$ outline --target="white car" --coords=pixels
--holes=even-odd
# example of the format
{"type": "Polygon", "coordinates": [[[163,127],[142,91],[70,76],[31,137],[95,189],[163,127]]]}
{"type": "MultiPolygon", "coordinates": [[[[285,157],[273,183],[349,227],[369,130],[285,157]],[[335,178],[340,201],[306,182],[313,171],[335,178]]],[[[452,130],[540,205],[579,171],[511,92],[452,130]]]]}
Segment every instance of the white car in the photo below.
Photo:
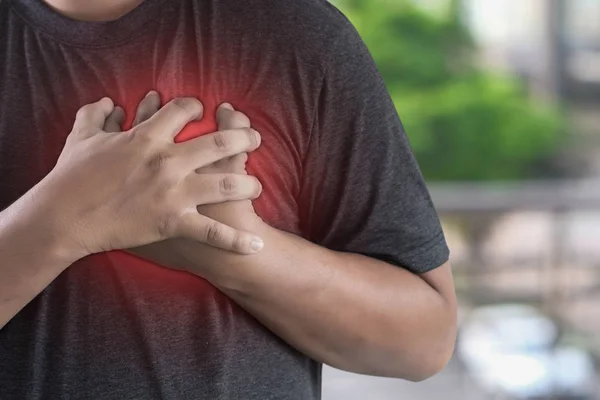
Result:
{"type": "Polygon", "coordinates": [[[557,326],[552,320],[531,306],[507,304],[481,307],[466,315],[462,324],[457,345],[457,354],[472,378],[495,398],[506,399],[596,399],[596,374],[594,361],[588,351],[572,345],[561,344],[557,326]]]}

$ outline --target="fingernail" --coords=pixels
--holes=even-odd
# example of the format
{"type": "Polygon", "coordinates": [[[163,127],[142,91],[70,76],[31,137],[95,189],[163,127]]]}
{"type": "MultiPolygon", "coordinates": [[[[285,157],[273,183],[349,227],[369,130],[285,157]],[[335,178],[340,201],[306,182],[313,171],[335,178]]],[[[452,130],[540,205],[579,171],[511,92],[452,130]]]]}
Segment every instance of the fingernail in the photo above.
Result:
{"type": "Polygon", "coordinates": [[[250,244],[251,249],[256,252],[260,251],[264,247],[264,243],[261,238],[256,237],[254,238],[253,238],[250,244]]]}
{"type": "Polygon", "coordinates": [[[150,90],[146,95],[145,97],[148,97],[152,95],[158,95],[158,92],[154,90],[150,90]]]}
{"type": "Polygon", "coordinates": [[[229,103],[222,103],[220,107],[222,107],[230,110],[234,110],[233,106],[229,103]]]}

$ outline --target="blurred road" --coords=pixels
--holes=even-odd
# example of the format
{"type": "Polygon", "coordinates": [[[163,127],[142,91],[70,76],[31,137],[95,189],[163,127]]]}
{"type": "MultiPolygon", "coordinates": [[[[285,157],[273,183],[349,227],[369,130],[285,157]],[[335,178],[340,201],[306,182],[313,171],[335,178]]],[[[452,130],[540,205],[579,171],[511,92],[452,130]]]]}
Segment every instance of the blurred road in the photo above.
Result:
{"type": "Polygon", "coordinates": [[[459,369],[455,362],[451,362],[445,371],[432,379],[419,383],[412,383],[399,380],[362,376],[345,372],[327,367],[323,368],[323,400],[461,400],[485,400],[490,398],[472,384],[466,376],[461,376],[459,369]]]}

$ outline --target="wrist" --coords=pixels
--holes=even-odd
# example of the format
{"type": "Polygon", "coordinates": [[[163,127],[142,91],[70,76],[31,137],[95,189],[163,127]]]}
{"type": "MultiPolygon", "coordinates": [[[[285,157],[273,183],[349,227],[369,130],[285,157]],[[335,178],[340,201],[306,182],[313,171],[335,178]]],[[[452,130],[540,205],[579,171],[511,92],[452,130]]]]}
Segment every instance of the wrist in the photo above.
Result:
{"type": "Polygon", "coordinates": [[[29,230],[30,243],[37,246],[53,260],[69,265],[90,254],[81,244],[81,240],[77,237],[72,223],[73,219],[69,214],[69,203],[65,201],[65,197],[58,194],[65,192],[57,184],[53,178],[49,175],[28,192],[22,199],[25,203],[20,211],[24,216],[24,224],[23,229],[29,230]]]}

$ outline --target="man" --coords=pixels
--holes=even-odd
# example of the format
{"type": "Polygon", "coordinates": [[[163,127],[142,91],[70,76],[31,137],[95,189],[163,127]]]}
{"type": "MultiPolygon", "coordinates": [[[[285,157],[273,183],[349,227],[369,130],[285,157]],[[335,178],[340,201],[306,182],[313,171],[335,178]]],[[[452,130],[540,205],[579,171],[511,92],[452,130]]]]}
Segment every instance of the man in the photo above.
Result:
{"type": "Polygon", "coordinates": [[[0,323],[0,399],[75,398],[106,399],[320,399],[320,363],[359,373],[422,380],[441,370],[451,356],[456,330],[456,303],[446,244],[437,216],[391,100],[369,54],[352,26],[331,4],[321,0],[121,0],[80,2],[73,0],[0,0],[0,207],[0,323]]]}

